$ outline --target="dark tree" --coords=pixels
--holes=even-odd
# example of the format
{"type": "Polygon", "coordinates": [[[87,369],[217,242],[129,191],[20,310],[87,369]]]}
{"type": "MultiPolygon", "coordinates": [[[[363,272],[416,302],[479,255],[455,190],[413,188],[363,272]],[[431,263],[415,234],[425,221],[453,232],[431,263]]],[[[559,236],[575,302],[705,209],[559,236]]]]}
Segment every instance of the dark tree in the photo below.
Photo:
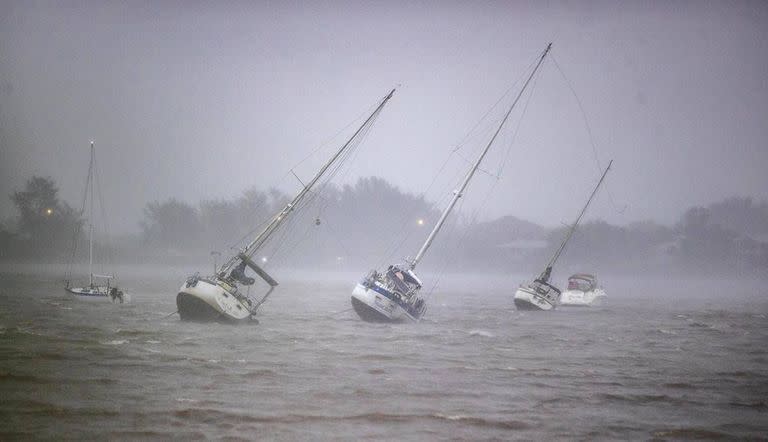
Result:
{"type": "Polygon", "coordinates": [[[73,235],[78,233],[83,222],[80,215],[66,203],[58,200],[58,189],[52,179],[34,176],[27,181],[23,191],[14,192],[11,197],[19,213],[18,224],[18,231],[25,244],[30,248],[29,252],[33,254],[49,252],[60,254],[65,251],[72,242],[73,235]]]}
{"type": "Polygon", "coordinates": [[[161,246],[181,249],[207,246],[203,244],[198,244],[198,237],[201,232],[201,224],[197,210],[186,203],[173,199],[161,203],[156,201],[148,203],[144,210],[145,220],[140,223],[143,230],[144,240],[161,246]]]}

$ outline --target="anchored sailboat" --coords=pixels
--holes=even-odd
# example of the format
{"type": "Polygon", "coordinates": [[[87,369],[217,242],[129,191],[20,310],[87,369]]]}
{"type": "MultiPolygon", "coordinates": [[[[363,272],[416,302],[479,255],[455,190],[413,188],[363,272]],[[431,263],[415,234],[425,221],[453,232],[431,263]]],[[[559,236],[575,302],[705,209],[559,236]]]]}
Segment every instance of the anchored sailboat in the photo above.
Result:
{"type": "Polygon", "coordinates": [[[525,282],[520,285],[514,296],[514,301],[515,305],[518,310],[551,310],[555,308],[559,302],[561,294],[561,290],[549,283],[553,266],[565,248],[576,229],[580,221],[601,185],[611,166],[612,160],[603,173],[599,181],[579,215],[575,221],[570,227],[560,246],[550,260],[545,269],[538,278],[531,282],[525,282]]]}
{"type": "Polygon", "coordinates": [[[515,106],[551,48],[551,42],[541,55],[532,71],[488,143],[465,176],[458,189],[454,191],[451,200],[413,260],[408,260],[403,264],[391,265],[384,271],[371,270],[354,288],[351,297],[352,306],[361,319],[371,322],[393,322],[410,321],[415,322],[421,319],[426,310],[426,301],[418,295],[423,284],[416,274],[415,269],[443,226],[448,216],[465,190],[490,148],[496,139],[515,106]]]}
{"type": "Polygon", "coordinates": [[[91,141],[90,150],[90,161],[84,196],[84,203],[87,198],[89,202],[89,208],[87,216],[89,233],[88,232],[89,250],[89,285],[82,287],[71,287],[71,269],[75,256],[77,240],[77,235],[75,235],[72,252],[65,282],[65,290],[80,299],[96,300],[101,299],[122,303],[125,301],[125,293],[117,287],[112,285],[113,275],[101,275],[93,273],[94,251],[94,242],[93,238],[94,228],[94,186],[96,174],[95,165],[95,150],[94,143],[91,141]],[[102,280],[101,285],[96,280],[102,280]]]}
{"type": "Polygon", "coordinates": [[[264,303],[278,283],[275,279],[266,272],[252,259],[255,254],[300,206],[315,185],[334,163],[365,135],[395,91],[394,89],[381,100],[376,108],[355,132],[317,173],[282,210],[275,214],[260,233],[238,253],[233,256],[209,277],[202,277],[197,274],[189,277],[179,290],[176,300],[179,314],[182,320],[237,322],[248,320],[255,314],[260,305],[264,303]],[[258,301],[253,300],[240,290],[240,286],[249,286],[255,283],[255,279],[246,275],[246,268],[250,269],[270,286],[266,294],[258,301]]]}

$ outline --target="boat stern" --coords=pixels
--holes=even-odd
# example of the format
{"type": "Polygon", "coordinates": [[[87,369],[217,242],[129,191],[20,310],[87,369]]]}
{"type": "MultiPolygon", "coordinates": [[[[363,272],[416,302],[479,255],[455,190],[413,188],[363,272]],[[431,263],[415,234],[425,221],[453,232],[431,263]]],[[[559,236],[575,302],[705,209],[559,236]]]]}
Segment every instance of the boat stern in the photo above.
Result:
{"type": "Polygon", "coordinates": [[[195,277],[190,277],[180,288],[176,298],[178,312],[182,320],[206,322],[210,321],[225,322],[237,322],[250,319],[251,313],[248,306],[221,285],[209,280],[195,277]]]}
{"type": "Polygon", "coordinates": [[[369,322],[398,322],[400,319],[402,308],[392,300],[359,282],[353,290],[351,297],[351,302],[354,310],[362,320],[369,322]]]}
{"type": "Polygon", "coordinates": [[[554,309],[556,303],[546,297],[538,293],[534,288],[527,285],[521,285],[517,290],[514,296],[514,303],[517,310],[531,310],[548,311],[554,309]]]}

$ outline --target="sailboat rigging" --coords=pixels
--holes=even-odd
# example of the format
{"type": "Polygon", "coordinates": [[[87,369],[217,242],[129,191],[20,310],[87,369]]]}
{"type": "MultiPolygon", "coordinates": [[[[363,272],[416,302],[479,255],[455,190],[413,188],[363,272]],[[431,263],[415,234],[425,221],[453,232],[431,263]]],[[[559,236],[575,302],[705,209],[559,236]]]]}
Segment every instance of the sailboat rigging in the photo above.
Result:
{"type": "Polygon", "coordinates": [[[575,221],[571,225],[568,230],[560,245],[549,261],[543,272],[534,281],[521,284],[514,295],[514,301],[515,305],[518,310],[551,310],[555,308],[559,302],[562,291],[549,282],[552,270],[554,265],[564,250],[567,244],[573,235],[578,225],[605,178],[612,164],[611,160],[602,175],[587,201],[575,221]]]}
{"type": "Polygon", "coordinates": [[[181,287],[176,298],[178,311],[182,320],[237,322],[250,320],[279,283],[254,261],[253,257],[291,216],[293,212],[302,208],[301,204],[320,180],[334,163],[343,160],[343,156],[367,133],[396,90],[392,89],[385,97],[381,99],[375,109],[355,132],[321,168],[311,180],[306,183],[296,195],[284,208],[274,215],[258,235],[210,276],[202,277],[197,274],[189,277],[181,287]],[[258,301],[252,299],[240,290],[240,286],[247,287],[255,283],[255,279],[246,275],[246,269],[250,269],[268,284],[269,288],[265,295],[258,301]]]}
{"type": "Polygon", "coordinates": [[[423,258],[460,198],[508,119],[513,110],[552,47],[551,42],[539,57],[538,61],[504,116],[490,140],[464,177],[458,189],[453,192],[453,196],[431,232],[413,259],[403,264],[391,265],[384,271],[371,270],[354,288],[351,297],[352,306],[361,319],[371,322],[384,322],[419,321],[427,310],[426,302],[419,294],[423,284],[415,272],[415,268],[423,258]]]}
{"type": "Polygon", "coordinates": [[[77,241],[77,231],[73,240],[73,246],[71,259],[65,282],[65,290],[80,299],[108,299],[114,302],[124,303],[125,299],[125,293],[117,287],[112,285],[113,275],[101,275],[93,273],[94,253],[94,186],[96,173],[95,166],[95,149],[94,142],[90,143],[90,158],[89,169],[85,188],[84,201],[88,198],[89,204],[89,208],[87,216],[88,224],[89,262],[88,268],[89,278],[89,282],[87,286],[81,287],[71,287],[71,269],[75,256],[77,241]],[[97,283],[99,279],[103,281],[101,285],[97,283]]]}

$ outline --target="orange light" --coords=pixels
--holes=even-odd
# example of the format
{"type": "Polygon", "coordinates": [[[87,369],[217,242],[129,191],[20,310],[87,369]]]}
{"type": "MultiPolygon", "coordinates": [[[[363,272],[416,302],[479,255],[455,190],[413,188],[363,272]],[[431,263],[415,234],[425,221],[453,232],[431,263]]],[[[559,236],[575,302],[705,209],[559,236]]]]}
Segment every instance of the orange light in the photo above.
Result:
{"type": "Polygon", "coordinates": [[[45,212],[47,216],[48,215],[52,215],[53,211],[53,209],[49,208],[47,208],[45,212]]]}

